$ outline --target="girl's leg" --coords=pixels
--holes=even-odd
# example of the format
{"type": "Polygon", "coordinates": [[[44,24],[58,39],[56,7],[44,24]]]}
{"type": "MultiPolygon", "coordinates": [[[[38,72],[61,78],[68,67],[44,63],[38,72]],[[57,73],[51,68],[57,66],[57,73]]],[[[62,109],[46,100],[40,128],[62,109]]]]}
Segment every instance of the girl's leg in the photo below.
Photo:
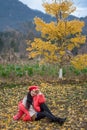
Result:
{"type": "Polygon", "coordinates": [[[39,120],[45,117],[46,117],[51,120],[51,121],[56,122],[58,121],[56,117],[48,112],[46,111],[41,111],[43,112],[38,112],[37,114],[37,118],[34,120],[39,120]]]}
{"type": "Polygon", "coordinates": [[[42,112],[46,112],[41,115],[41,113],[37,119],[40,119],[44,117],[48,117],[50,119],[52,120],[50,121],[57,122],[61,125],[65,122],[66,118],[55,117],[49,109],[47,105],[44,103],[40,105],[41,111],[42,112]]]}
{"type": "Polygon", "coordinates": [[[43,104],[40,104],[41,111],[45,111],[51,114],[52,114],[48,107],[45,103],[41,103],[43,104]]]}
{"type": "Polygon", "coordinates": [[[57,122],[62,126],[64,123],[66,119],[67,118],[58,118],[51,114],[45,111],[41,112],[39,112],[38,111],[37,116],[35,120],[37,121],[45,117],[46,117],[52,121],[50,122],[57,122]]]}
{"type": "Polygon", "coordinates": [[[41,119],[45,117],[47,117],[49,119],[53,119],[51,114],[45,111],[41,111],[43,112],[38,112],[37,115],[36,120],[35,118],[36,121],[41,119]]]}

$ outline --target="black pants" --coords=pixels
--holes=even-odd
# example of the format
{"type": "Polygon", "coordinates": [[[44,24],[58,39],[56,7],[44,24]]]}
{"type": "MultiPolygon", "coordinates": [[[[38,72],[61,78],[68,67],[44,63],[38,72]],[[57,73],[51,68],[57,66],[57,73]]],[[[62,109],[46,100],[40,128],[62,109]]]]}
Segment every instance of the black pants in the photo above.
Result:
{"type": "Polygon", "coordinates": [[[37,115],[36,120],[35,118],[36,121],[41,119],[45,117],[46,117],[52,121],[54,122],[59,120],[57,120],[58,118],[53,115],[45,103],[43,103],[42,105],[41,103],[40,109],[41,107],[41,112],[38,112],[37,115]]]}

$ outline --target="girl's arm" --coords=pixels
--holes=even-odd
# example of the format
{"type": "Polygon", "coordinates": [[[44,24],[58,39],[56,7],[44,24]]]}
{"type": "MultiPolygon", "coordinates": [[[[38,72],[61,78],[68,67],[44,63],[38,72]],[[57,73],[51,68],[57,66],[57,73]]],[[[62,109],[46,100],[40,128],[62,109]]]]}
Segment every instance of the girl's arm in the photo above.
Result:
{"type": "Polygon", "coordinates": [[[37,94],[37,95],[33,97],[33,105],[36,111],[39,112],[41,111],[40,107],[40,103],[41,104],[46,102],[45,96],[41,93],[37,94]]]}

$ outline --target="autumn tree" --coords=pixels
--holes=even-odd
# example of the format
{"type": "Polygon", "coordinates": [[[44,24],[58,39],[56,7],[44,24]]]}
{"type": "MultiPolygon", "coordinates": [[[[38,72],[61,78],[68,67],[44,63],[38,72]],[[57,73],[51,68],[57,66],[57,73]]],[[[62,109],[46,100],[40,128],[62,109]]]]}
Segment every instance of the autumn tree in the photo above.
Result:
{"type": "Polygon", "coordinates": [[[71,62],[75,68],[79,70],[83,70],[83,69],[87,68],[87,54],[82,54],[84,55],[78,55],[71,60],[71,62]]]}
{"type": "MultiPolygon", "coordinates": [[[[36,17],[35,16],[34,21],[36,26],[36,30],[40,32],[41,32],[41,38],[34,38],[34,41],[32,42],[28,41],[29,46],[30,45],[27,49],[30,53],[29,52],[29,57],[36,58],[34,57],[39,57],[41,58],[40,63],[58,63],[60,67],[60,71],[62,72],[62,67],[64,63],[70,61],[70,60],[72,56],[71,51],[76,47],[80,47],[81,44],[85,43],[85,36],[81,34],[82,30],[82,29],[84,26],[84,22],[76,19],[70,21],[68,20],[68,16],[75,11],[76,8],[72,5],[74,5],[72,1],[70,0],[52,0],[52,2],[50,3],[47,2],[43,3],[43,6],[46,12],[47,13],[56,18],[56,20],[49,23],[47,23],[40,18],[36,17]]],[[[62,78],[62,73],[60,74],[59,72],[59,77],[62,78]]]]}

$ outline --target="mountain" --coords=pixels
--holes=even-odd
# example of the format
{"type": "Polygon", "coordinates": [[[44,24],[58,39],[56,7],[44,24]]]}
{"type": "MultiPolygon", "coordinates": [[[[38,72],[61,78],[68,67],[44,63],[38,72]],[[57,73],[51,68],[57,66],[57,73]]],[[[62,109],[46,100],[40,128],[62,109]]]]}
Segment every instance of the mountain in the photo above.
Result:
{"type": "MultiPolygon", "coordinates": [[[[28,6],[17,0],[0,0],[0,32],[3,31],[13,28],[14,29],[22,30],[22,28],[21,28],[23,24],[31,21],[32,23],[34,18],[35,17],[39,17],[46,21],[47,22],[49,22],[56,19],[47,14],[42,13],[41,11],[35,10],[32,9],[28,7],[28,6]]],[[[79,18],[82,20],[86,23],[84,28],[83,30],[87,35],[87,17],[83,18],[79,18]]],[[[73,16],[69,16],[69,20],[76,19],[74,18],[78,19],[77,17],[73,16]]]]}
{"type": "MultiPolygon", "coordinates": [[[[21,25],[26,22],[31,22],[29,21],[33,22],[34,17],[39,17],[43,19],[44,21],[49,22],[53,20],[54,20],[56,19],[47,14],[42,13],[41,11],[35,10],[32,9],[28,7],[28,6],[17,0],[0,0],[0,31],[4,31],[10,28],[19,29],[19,30],[21,29],[21,25]]],[[[73,19],[77,17],[74,16],[70,16],[69,19],[73,19]]]]}
{"type": "Polygon", "coordinates": [[[84,21],[85,25],[83,29],[83,33],[87,36],[87,16],[83,18],[80,18],[81,21],[84,21]]]}
{"type": "Polygon", "coordinates": [[[0,31],[3,31],[9,28],[20,28],[20,24],[25,22],[32,21],[33,21],[34,16],[35,17],[39,17],[48,22],[53,18],[49,15],[43,13],[37,10],[34,10],[28,7],[21,2],[17,0],[0,0],[0,31]]]}

